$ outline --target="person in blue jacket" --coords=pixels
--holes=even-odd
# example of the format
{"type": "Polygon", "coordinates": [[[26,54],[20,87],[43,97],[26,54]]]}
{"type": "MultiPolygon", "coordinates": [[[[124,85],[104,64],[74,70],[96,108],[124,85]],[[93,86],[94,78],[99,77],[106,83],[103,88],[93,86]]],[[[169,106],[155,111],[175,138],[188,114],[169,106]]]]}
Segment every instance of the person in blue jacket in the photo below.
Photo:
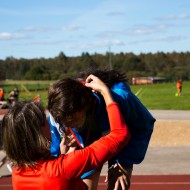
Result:
{"type": "MultiPolygon", "coordinates": [[[[153,130],[155,119],[147,109],[134,94],[127,83],[127,80],[125,74],[114,70],[108,70],[102,71],[100,70],[81,72],[76,78],[66,78],[58,81],[49,89],[48,98],[48,106],[49,114],[48,119],[50,126],[52,135],[51,154],[57,157],[60,153],[59,147],[61,134],[69,130],[76,138],[75,138],[78,144],[78,148],[82,148],[88,145],[108,133],[110,128],[105,105],[103,98],[100,94],[94,93],[91,90],[84,86],[85,80],[90,73],[100,78],[110,89],[113,98],[119,105],[123,117],[129,128],[131,135],[131,139],[126,147],[124,147],[120,153],[108,161],[108,175],[106,180],[108,184],[107,190],[116,189],[129,189],[130,185],[130,180],[133,168],[133,164],[138,164],[142,162],[145,156],[153,130]]],[[[89,189],[93,190],[97,188],[98,181],[101,169],[101,165],[98,169],[87,172],[81,177],[89,182],[89,189]]]]}

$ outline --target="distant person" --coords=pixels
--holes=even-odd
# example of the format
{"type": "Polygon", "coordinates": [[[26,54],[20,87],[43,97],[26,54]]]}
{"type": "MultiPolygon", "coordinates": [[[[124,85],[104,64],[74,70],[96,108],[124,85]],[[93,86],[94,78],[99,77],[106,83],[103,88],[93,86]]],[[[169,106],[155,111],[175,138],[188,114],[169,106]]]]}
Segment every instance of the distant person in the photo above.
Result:
{"type": "Polygon", "coordinates": [[[7,102],[4,97],[4,95],[5,93],[3,88],[0,88],[0,109],[6,109],[8,107],[7,102]]]}
{"type": "Polygon", "coordinates": [[[19,90],[17,88],[13,88],[15,89],[11,91],[8,96],[8,102],[10,107],[12,107],[18,102],[19,96],[19,90]]]}
{"type": "Polygon", "coordinates": [[[4,101],[5,100],[4,97],[4,89],[2,88],[0,88],[0,101],[4,101]]]}
{"type": "Polygon", "coordinates": [[[40,99],[40,95],[39,94],[35,96],[34,95],[33,101],[38,102],[42,101],[40,99]]]}
{"type": "Polygon", "coordinates": [[[136,78],[134,77],[132,77],[132,85],[136,85],[136,78]]]}
{"type": "MultiPolygon", "coordinates": [[[[127,144],[130,139],[130,135],[129,130],[120,112],[118,104],[113,99],[108,87],[103,82],[93,75],[91,75],[87,78],[85,86],[101,94],[105,102],[107,112],[111,129],[110,130],[109,134],[101,138],[90,145],[82,149],[73,151],[68,153],[65,149],[70,148],[68,142],[70,140],[70,136],[62,135],[63,140],[60,145],[62,154],[56,157],[50,155],[50,144],[52,140],[50,133],[50,127],[47,122],[45,111],[41,104],[33,101],[29,102],[19,102],[13,107],[9,111],[3,118],[2,125],[3,147],[8,157],[12,162],[12,177],[13,189],[20,190],[42,190],[86,190],[88,189],[86,185],[80,177],[83,173],[92,169],[100,166],[105,162],[116,154],[127,144]]],[[[66,123],[75,117],[80,116],[80,111],[75,115],[67,115],[62,122],[66,123]]],[[[62,125],[62,130],[66,131],[66,127],[62,125]]],[[[85,111],[85,107],[83,107],[81,111],[85,111]]]]}
{"type": "Polygon", "coordinates": [[[19,97],[19,92],[18,88],[14,88],[14,95],[16,102],[18,101],[19,97]]]}
{"type": "Polygon", "coordinates": [[[180,96],[182,92],[182,80],[178,80],[176,84],[177,90],[176,96],[180,96]]]}

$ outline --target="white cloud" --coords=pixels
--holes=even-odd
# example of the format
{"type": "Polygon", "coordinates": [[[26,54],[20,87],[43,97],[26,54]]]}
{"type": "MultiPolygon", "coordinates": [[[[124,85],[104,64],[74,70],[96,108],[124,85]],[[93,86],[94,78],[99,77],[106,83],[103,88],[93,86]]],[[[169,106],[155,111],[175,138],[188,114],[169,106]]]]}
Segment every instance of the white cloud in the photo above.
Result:
{"type": "Polygon", "coordinates": [[[76,45],[65,45],[65,49],[69,50],[70,52],[70,50],[85,51],[89,52],[96,51],[99,49],[104,49],[105,52],[108,48],[109,47],[123,46],[126,44],[122,41],[118,40],[105,40],[103,41],[95,41],[91,43],[82,44],[76,45]]]}
{"type": "Polygon", "coordinates": [[[62,27],[62,30],[67,31],[77,31],[83,29],[84,27],[77,25],[70,25],[62,27]]]}
{"type": "Polygon", "coordinates": [[[143,43],[158,42],[164,42],[168,43],[177,42],[185,40],[189,39],[187,38],[189,37],[185,36],[175,35],[177,36],[173,36],[159,37],[151,38],[143,40],[133,41],[129,43],[132,44],[138,44],[143,43]]]}
{"type": "Polygon", "coordinates": [[[176,35],[178,36],[171,36],[161,37],[156,39],[157,41],[168,42],[176,42],[188,39],[188,37],[184,36],[176,35]]]}
{"type": "Polygon", "coordinates": [[[98,41],[90,43],[88,43],[84,45],[80,46],[80,49],[90,49],[88,48],[92,49],[100,47],[105,47],[107,50],[107,47],[114,46],[121,46],[125,45],[123,41],[117,40],[105,40],[103,41],[98,41]]]}
{"type": "Polygon", "coordinates": [[[17,39],[21,39],[32,38],[23,34],[14,33],[14,34],[9,33],[5,32],[1,32],[0,35],[0,40],[8,40],[17,39]]]}
{"type": "Polygon", "coordinates": [[[146,26],[148,25],[140,26],[134,26],[133,28],[125,30],[123,33],[125,34],[132,35],[145,35],[149,34],[156,33],[164,31],[171,26],[169,25],[165,25],[161,24],[163,25],[152,25],[146,26]]]}
{"type": "Polygon", "coordinates": [[[159,18],[162,20],[178,20],[189,19],[190,17],[190,15],[183,13],[184,14],[174,15],[170,15],[159,18]]]}
{"type": "Polygon", "coordinates": [[[120,11],[113,11],[106,14],[109,16],[123,16],[124,14],[124,12],[120,11]]]}
{"type": "Polygon", "coordinates": [[[26,27],[22,29],[18,30],[20,31],[29,32],[46,32],[58,30],[58,28],[48,27],[33,27],[27,26],[29,27],[26,27]]]}
{"type": "Polygon", "coordinates": [[[37,45],[39,46],[54,45],[60,44],[64,41],[59,40],[45,40],[41,41],[35,41],[24,43],[24,45],[30,46],[31,45],[35,45],[33,46],[37,45]]]}

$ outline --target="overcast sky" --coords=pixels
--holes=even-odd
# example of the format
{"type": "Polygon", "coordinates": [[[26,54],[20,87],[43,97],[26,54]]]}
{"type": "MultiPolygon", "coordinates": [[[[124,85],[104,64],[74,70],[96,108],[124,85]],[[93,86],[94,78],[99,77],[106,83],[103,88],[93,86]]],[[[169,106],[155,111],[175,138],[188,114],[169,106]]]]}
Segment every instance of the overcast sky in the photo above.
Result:
{"type": "Polygon", "coordinates": [[[82,54],[82,52],[97,53],[103,54],[109,51],[115,53],[126,52],[132,52],[136,54],[162,51],[165,52],[185,52],[190,50],[190,0],[34,0],[30,1],[16,0],[0,0],[0,60],[10,56],[17,58],[39,58],[43,57],[48,58],[57,56],[62,51],[67,56],[77,56],[82,54]]]}

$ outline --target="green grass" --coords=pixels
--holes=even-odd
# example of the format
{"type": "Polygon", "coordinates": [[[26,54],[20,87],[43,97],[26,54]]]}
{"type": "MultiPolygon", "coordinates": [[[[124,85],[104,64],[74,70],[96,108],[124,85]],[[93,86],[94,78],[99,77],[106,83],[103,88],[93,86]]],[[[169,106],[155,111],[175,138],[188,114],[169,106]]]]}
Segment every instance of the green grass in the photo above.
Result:
{"type": "Polygon", "coordinates": [[[14,89],[16,86],[19,90],[20,91],[32,91],[47,90],[49,87],[54,81],[23,81],[25,80],[21,81],[5,80],[7,81],[1,81],[0,86],[1,87],[3,87],[7,93],[14,89]]]}
{"type": "Polygon", "coordinates": [[[46,89],[45,91],[31,92],[30,94],[28,93],[20,93],[19,101],[20,99],[21,101],[24,100],[29,100],[33,99],[36,95],[40,95],[40,99],[42,103],[46,108],[47,104],[47,98],[48,92],[46,89]]]}
{"type": "Polygon", "coordinates": [[[42,102],[44,106],[47,106],[47,100],[48,88],[52,85],[54,81],[14,81],[11,80],[7,81],[1,81],[0,87],[3,87],[5,91],[5,99],[7,99],[9,93],[16,87],[20,90],[19,99],[20,101],[29,100],[33,99],[36,95],[40,95],[41,102],[42,102]]]}
{"type": "Polygon", "coordinates": [[[135,93],[139,92],[137,96],[142,101],[145,106],[149,109],[178,110],[190,110],[190,82],[184,82],[183,85],[182,92],[181,96],[176,96],[176,92],[177,92],[175,83],[166,83],[150,85],[131,86],[132,91],[135,93]]]}
{"type": "MultiPolygon", "coordinates": [[[[141,85],[131,86],[131,89],[148,109],[171,110],[190,110],[190,82],[183,82],[182,96],[175,96],[177,90],[176,89],[176,84],[174,83],[167,83],[148,85],[141,85]]],[[[5,97],[6,99],[10,90],[14,89],[14,86],[16,86],[21,90],[19,98],[19,100],[28,100],[39,94],[42,102],[44,106],[47,106],[47,94],[48,94],[47,90],[49,86],[54,82],[50,81],[19,81],[15,83],[13,81],[10,83],[1,83],[0,87],[4,87],[4,88],[7,93],[6,92],[5,97]]]]}

